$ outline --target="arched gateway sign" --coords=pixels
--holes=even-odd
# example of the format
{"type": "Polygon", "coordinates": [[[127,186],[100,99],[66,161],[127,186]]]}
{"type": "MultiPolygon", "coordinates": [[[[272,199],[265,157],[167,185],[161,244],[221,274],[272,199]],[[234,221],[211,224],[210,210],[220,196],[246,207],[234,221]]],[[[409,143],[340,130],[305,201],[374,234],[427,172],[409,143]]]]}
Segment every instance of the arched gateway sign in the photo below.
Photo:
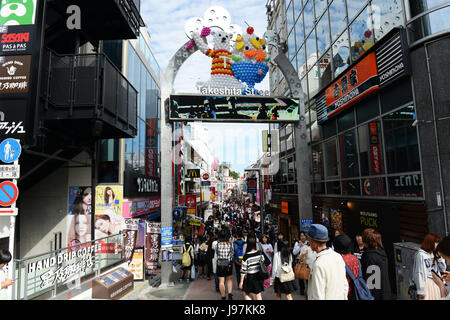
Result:
{"type": "MultiPolygon", "coordinates": [[[[163,104],[161,114],[161,228],[172,228],[172,211],[175,206],[173,195],[172,159],[173,133],[173,121],[259,122],[290,122],[294,124],[298,192],[299,204],[299,222],[303,219],[312,219],[309,161],[303,92],[297,72],[286,56],[285,43],[280,43],[278,35],[270,30],[266,31],[263,37],[256,36],[252,27],[247,27],[244,33],[239,26],[230,24],[230,14],[222,7],[211,7],[205,12],[204,19],[192,18],[185,24],[185,31],[190,39],[177,51],[170,61],[161,81],[161,98],[163,104]],[[196,84],[198,93],[181,95],[172,94],[174,82],[179,69],[190,56],[198,50],[211,58],[211,76],[208,81],[196,84]],[[256,90],[255,84],[261,82],[269,70],[269,64],[274,64],[280,69],[288,84],[290,91],[290,97],[272,97],[269,92],[256,90]],[[277,54],[272,60],[267,53],[270,46],[277,47],[277,54]],[[209,44],[208,37],[213,39],[209,44]]],[[[172,269],[172,261],[162,261],[161,286],[173,286],[172,269]]]]}

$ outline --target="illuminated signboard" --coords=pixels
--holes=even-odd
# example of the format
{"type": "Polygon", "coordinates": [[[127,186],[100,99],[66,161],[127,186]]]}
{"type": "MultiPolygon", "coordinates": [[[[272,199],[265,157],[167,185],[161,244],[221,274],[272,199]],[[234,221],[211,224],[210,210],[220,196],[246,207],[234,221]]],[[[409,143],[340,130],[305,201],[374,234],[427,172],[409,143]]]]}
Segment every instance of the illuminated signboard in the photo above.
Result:
{"type": "Polygon", "coordinates": [[[171,95],[169,102],[170,121],[194,121],[198,120],[207,121],[216,121],[220,122],[227,121],[235,121],[254,122],[299,121],[299,102],[295,99],[277,97],[255,96],[217,96],[195,95],[171,95]]]}

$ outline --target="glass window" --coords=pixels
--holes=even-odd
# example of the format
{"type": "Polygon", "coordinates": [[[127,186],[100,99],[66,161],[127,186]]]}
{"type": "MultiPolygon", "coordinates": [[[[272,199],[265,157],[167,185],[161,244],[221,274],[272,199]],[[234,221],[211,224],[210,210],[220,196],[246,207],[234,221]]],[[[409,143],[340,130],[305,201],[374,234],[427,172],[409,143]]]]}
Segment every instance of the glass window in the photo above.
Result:
{"type": "Polygon", "coordinates": [[[405,175],[390,177],[388,178],[389,188],[389,195],[399,197],[423,197],[422,180],[420,174],[408,174],[410,175],[405,175]]]}
{"type": "Polygon", "coordinates": [[[331,31],[332,41],[334,41],[347,27],[346,11],[345,0],[333,0],[329,8],[329,13],[331,24],[331,31]]]}
{"type": "Polygon", "coordinates": [[[288,177],[288,181],[295,181],[296,177],[295,170],[295,164],[294,157],[290,157],[287,159],[288,177]]]}
{"type": "Polygon", "coordinates": [[[330,36],[328,16],[326,13],[319,21],[316,28],[317,36],[317,40],[318,52],[319,56],[321,55],[329,48],[330,44],[330,36]]]}
{"type": "Polygon", "coordinates": [[[358,156],[357,151],[357,146],[356,141],[355,130],[351,130],[339,136],[340,157],[341,169],[341,178],[351,178],[359,176],[358,156]]]}
{"type": "Polygon", "coordinates": [[[292,60],[295,56],[296,51],[295,36],[295,32],[293,31],[289,34],[288,39],[288,51],[289,59],[292,60]]]}
{"type": "Polygon", "coordinates": [[[305,34],[308,35],[311,31],[313,28],[315,19],[314,19],[313,0],[309,0],[306,4],[303,12],[305,29],[305,34]]]}
{"type": "Polygon", "coordinates": [[[119,182],[119,139],[109,139],[107,140],[100,140],[98,146],[98,183],[115,183],[119,182]]]}
{"type": "Polygon", "coordinates": [[[365,196],[386,196],[386,185],[385,178],[367,178],[361,180],[362,186],[362,195],[365,196]]]}
{"type": "Polygon", "coordinates": [[[361,175],[366,176],[384,174],[383,153],[383,146],[381,134],[381,127],[379,121],[373,121],[358,128],[359,144],[359,149],[361,166],[361,175]]]}
{"type": "Polygon", "coordinates": [[[319,73],[318,64],[315,64],[312,69],[308,72],[309,94],[310,97],[312,97],[316,95],[319,90],[319,73]]]}
{"type": "Polygon", "coordinates": [[[351,55],[353,63],[355,61],[368,50],[374,45],[374,41],[372,28],[368,24],[367,22],[370,18],[369,8],[367,8],[350,24],[351,55]]]}
{"type": "Polygon", "coordinates": [[[347,31],[345,31],[337,41],[333,45],[333,52],[334,76],[336,77],[349,66],[350,52],[349,47],[349,41],[347,31]]]}
{"type": "MultiPolygon", "coordinates": [[[[298,73],[300,78],[304,76],[306,73],[306,69],[305,50],[305,46],[301,47],[297,53],[297,59],[298,73]]],[[[303,89],[306,93],[306,87],[305,85],[304,87],[302,82],[303,89]]]]}
{"type": "Polygon", "coordinates": [[[314,31],[308,38],[306,41],[306,50],[307,64],[309,70],[310,68],[316,63],[317,59],[316,42],[315,39],[314,31]]]}
{"type": "Polygon", "coordinates": [[[424,37],[443,31],[450,29],[450,21],[448,18],[450,15],[450,7],[447,7],[434,11],[424,16],[413,22],[410,29],[410,33],[412,36],[412,41],[416,41],[424,37]]]}
{"type": "Polygon", "coordinates": [[[393,28],[404,24],[403,11],[401,1],[383,0],[372,0],[372,10],[374,27],[375,39],[378,41],[385,35],[393,28]]]}
{"type": "Polygon", "coordinates": [[[145,174],[145,153],[146,133],[146,125],[144,121],[139,121],[139,169],[140,173],[145,174]]]}
{"type": "Polygon", "coordinates": [[[133,140],[131,139],[125,139],[125,170],[129,171],[133,171],[133,140]]]}
{"type": "MultiPolygon", "coordinates": [[[[294,19],[297,20],[300,15],[301,12],[303,7],[302,0],[292,0],[292,1],[294,8],[294,19]]],[[[303,23],[302,21],[301,23],[303,23]]]]}
{"type": "Polygon", "coordinates": [[[324,160],[325,168],[325,173],[326,177],[334,177],[338,176],[338,160],[337,151],[336,139],[331,140],[324,143],[324,150],[325,162],[324,160]]]}
{"type": "Polygon", "coordinates": [[[335,119],[332,119],[326,122],[322,125],[323,129],[323,134],[325,139],[333,136],[336,135],[337,128],[335,119]]]}
{"type": "Polygon", "coordinates": [[[303,45],[304,41],[304,36],[303,23],[299,20],[295,26],[296,40],[297,49],[303,45]]]}
{"type": "Polygon", "coordinates": [[[381,105],[382,113],[385,113],[389,111],[411,102],[413,101],[413,97],[411,85],[409,77],[407,79],[400,82],[397,82],[395,86],[391,86],[387,88],[381,92],[381,105]]]}
{"type": "Polygon", "coordinates": [[[322,182],[318,182],[320,183],[315,182],[313,185],[313,193],[318,194],[325,194],[325,184],[322,182]]]}
{"type": "Polygon", "coordinates": [[[338,130],[340,132],[344,131],[354,126],[355,124],[354,118],[354,114],[353,109],[352,111],[345,113],[341,115],[337,118],[338,130]]]}
{"type": "Polygon", "coordinates": [[[282,177],[282,183],[286,183],[287,181],[287,160],[285,159],[281,159],[280,162],[280,166],[282,177]]]}
{"type": "MultiPolygon", "coordinates": [[[[326,8],[327,6],[327,0],[315,0],[315,5],[316,19],[318,19],[322,14],[326,8]]],[[[328,17],[327,18],[328,20],[328,17]]]]}
{"type": "Polygon", "coordinates": [[[360,187],[360,181],[358,180],[347,180],[342,182],[342,194],[345,195],[359,195],[361,194],[360,187]]]}
{"type": "Polygon", "coordinates": [[[350,21],[354,18],[367,3],[367,0],[347,0],[347,4],[349,20],[350,21]]]}
{"type": "Polygon", "coordinates": [[[320,144],[312,146],[312,165],[313,177],[315,181],[325,180],[324,179],[324,166],[323,155],[322,144],[320,144]]]}
{"type": "Polygon", "coordinates": [[[340,181],[333,181],[331,182],[327,182],[326,184],[327,190],[327,194],[334,194],[338,195],[341,194],[340,181]]]}
{"type": "Polygon", "coordinates": [[[374,118],[379,115],[379,96],[376,94],[371,97],[367,99],[366,99],[359,105],[355,107],[357,119],[357,123],[361,123],[369,120],[374,118]]]}
{"type": "Polygon", "coordinates": [[[332,75],[331,56],[331,52],[330,50],[324,54],[319,60],[320,72],[319,77],[320,75],[319,86],[319,90],[321,90],[330,84],[332,80],[332,75]]]}
{"type": "Polygon", "coordinates": [[[290,32],[294,25],[294,13],[292,3],[291,1],[288,6],[286,10],[286,20],[287,30],[288,34],[290,32]]]}
{"type": "Polygon", "coordinates": [[[386,160],[388,173],[396,173],[420,170],[420,160],[418,146],[417,129],[411,125],[416,120],[414,106],[411,105],[383,117],[383,126],[386,150],[386,160]]]}

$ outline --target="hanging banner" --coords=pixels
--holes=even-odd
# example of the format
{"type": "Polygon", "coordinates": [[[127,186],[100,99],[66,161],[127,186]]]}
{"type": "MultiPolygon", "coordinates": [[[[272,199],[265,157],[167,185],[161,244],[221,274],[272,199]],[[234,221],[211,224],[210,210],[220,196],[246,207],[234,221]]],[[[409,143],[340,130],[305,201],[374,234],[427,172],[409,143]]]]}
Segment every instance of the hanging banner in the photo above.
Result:
{"type": "Polygon", "coordinates": [[[150,274],[156,274],[157,270],[159,257],[159,253],[161,248],[161,223],[146,222],[146,246],[145,251],[146,249],[145,262],[145,267],[150,274]]]}
{"type": "Polygon", "coordinates": [[[136,246],[137,236],[139,225],[139,220],[137,219],[125,219],[125,231],[124,229],[125,237],[125,259],[130,265],[136,246]]]}

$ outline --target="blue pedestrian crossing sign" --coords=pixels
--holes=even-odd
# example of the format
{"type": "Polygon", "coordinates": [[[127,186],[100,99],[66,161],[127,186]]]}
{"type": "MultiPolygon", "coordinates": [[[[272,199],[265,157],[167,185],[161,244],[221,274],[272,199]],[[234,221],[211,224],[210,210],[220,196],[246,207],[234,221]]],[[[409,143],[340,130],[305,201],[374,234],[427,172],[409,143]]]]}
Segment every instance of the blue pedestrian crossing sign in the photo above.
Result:
{"type": "Polygon", "coordinates": [[[0,160],[5,163],[12,163],[18,159],[20,155],[21,151],[21,146],[19,142],[15,139],[10,138],[3,140],[0,145],[0,160]]]}

